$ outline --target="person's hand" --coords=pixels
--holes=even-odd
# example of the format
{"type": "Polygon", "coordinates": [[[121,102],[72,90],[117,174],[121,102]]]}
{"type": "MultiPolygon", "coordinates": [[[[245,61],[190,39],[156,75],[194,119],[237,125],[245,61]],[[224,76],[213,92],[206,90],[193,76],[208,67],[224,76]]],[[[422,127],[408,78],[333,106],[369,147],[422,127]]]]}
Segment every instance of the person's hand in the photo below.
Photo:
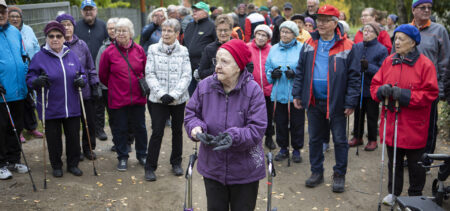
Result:
{"type": "Polygon", "coordinates": [[[102,91],[100,86],[97,84],[95,84],[91,86],[91,91],[92,97],[96,100],[97,100],[101,99],[102,95],[102,91]]]}
{"type": "Polygon", "coordinates": [[[361,72],[365,72],[368,68],[368,63],[369,65],[368,60],[364,59],[362,59],[360,60],[361,68],[361,72]]]}
{"type": "Polygon", "coordinates": [[[216,146],[213,150],[215,151],[224,150],[229,149],[227,148],[231,147],[233,141],[231,135],[227,133],[220,133],[216,138],[217,143],[216,144],[215,142],[216,146]]]}
{"type": "Polygon", "coordinates": [[[173,97],[168,94],[163,95],[160,99],[161,100],[163,104],[167,105],[171,103],[175,100],[173,97]]]}
{"type": "Polygon", "coordinates": [[[302,105],[301,104],[301,100],[299,99],[294,99],[296,98],[293,99],[294,107],[297,109],[303,109],[302,105]]]}
{"type": "Polygon", "coordinates": [[[35,79],[32,83],[33,88],[38,89],[39,89],[43,87],[48,87],[50,86],[50,82],[49,82],[47,74],[43,73],[35,79]]]}
{"type": "Polygon", "coordinates": [[[78,88],[84,88],[86,84],[86,83],[82,76],[80,75],[78,75],[74,80],[74,86],[78,88]]]}
{"type": "Polygon", "coordinates": [[[279,66],[279,67],[273,70],[271,76],[272,79],[276,80],[280,78],[281,78],[282,74],[282,71],[280,70],[281,66],[279,66]]]}
{"type": "Polygon", "coordinates": [[[6,90],[2,84],[0,84],[0,93],[2,94],[6,94],[6,90]]]}
{"type": "Polygon", "coordinates": [[[295,73],[288,65],[286,72],[285,70],[285,74],[287,78],[288,79],[293,79],[295,77],[295,73]]]}
{"type": "Polygon", "coordinates": [[[198,140],[199,140],[206,145],[211,146],[216,146],[217,141],[216,143],[215,139],[216,137],[212,135],[205,133],[198,133],[196,136],[198,140]]]}
{"type": "Polygon", "coordinates": [[[377,92],[378,94],[376,95],[380,95],[384,98],[389,98],[392,94],[392,85],[388,84],[383,84],[385,85],[380,86],[377,92]]]}
{"type": "Polygon", "coordinates": [[[254,67],[254,66],[253,62],[249,62],[246,66],[246,67],[248,71],[248,72],[253,73],[254,67]]]}
{"type": "Polygon", "coordinates": [[[193,77],[197,82],[201,81],[198,71],[198,69],[195,69],[193,73],[193,77]]]}
{"type": "Polygon", "coordinates": [[[199,139],[197,137],[198,134],[203,133],[202,128],[199,126],[195,127],[191,130],[191,137],[192,137],[196,140],[198,141],[199,139]]]}
{"type": "Polygon", "coordinates": [[[351,115],[354,111],[354,109],[353,109],[348,108],[344,110],[344,113],[347,117],[351,115]]]}

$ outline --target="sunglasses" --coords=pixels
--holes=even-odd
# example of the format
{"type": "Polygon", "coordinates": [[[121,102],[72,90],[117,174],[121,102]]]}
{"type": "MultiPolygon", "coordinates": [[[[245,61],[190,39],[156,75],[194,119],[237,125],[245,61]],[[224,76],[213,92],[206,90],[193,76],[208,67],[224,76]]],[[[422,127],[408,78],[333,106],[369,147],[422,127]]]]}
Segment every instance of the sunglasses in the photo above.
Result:
{"type": "Polygon", "coordinates": [[[50,39],[54,39],[56,37],[58,39],[60,39],[64,36],[60,34],[56,35],[51,34],[51,35],[46,36],[50,39]]]}

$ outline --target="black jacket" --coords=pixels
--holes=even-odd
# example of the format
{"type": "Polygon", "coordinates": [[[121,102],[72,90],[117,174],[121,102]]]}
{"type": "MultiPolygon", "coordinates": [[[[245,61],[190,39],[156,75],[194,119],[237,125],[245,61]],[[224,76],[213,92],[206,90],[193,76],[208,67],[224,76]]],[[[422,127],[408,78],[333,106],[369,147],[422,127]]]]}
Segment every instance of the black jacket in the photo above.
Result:
{"type": "Polygon", "coordinates": [[[215,30],[215,24],[208,19],[210,18],[204,18],[197,22],[193,22],[189,23],[184,34],[183,46],[186,46],[189,52],[189,56],[191,64],[192,71],[198,68],[203,51],[206,46],[210,43],[214,42],[217,38],[215,30]]]}
{"type": "Polygon", "coordinates": [[[102,46],[104,40],[108,38],[108,35],[106,26],[105,22],[97,18],[96,18],[94,23],[93,25],[89,25],[82,19],[78,21],[77,21],[76,25],[74,29],[74,33],[77,35],[79,39],[83,40],[87,44],[93,59],[94,60],[96,59],[99,48],[102,46]]]}
{"type": "Polygon", "coordinates": [[[216,52],[217,54],[218,49],[222,44],[217,39],[216,41],[207,45],[204,50],[200,62],[198,69],[198,73],[200,78],[202,80],[215,72],[215,65],[213,65],[212,60],[212,59],[216,57],[216,52]]]}
{"type": "Polygon", "coordinates": [[[450,65],[449,63],[449,68],[447,68],[447,71],[444,76],[444,91],[448,104],[450,104],[450,65]]]}
{"type": "Polygon", "coordinates": [[[279,42],[280,40],[280,32],[279,28],[282,23],[286,20],[285,18],[279,15],[273,19],[273,26],[274,24],[273,31],[273,35],[271,41],[271,45],[273,46],[279,42]]]}

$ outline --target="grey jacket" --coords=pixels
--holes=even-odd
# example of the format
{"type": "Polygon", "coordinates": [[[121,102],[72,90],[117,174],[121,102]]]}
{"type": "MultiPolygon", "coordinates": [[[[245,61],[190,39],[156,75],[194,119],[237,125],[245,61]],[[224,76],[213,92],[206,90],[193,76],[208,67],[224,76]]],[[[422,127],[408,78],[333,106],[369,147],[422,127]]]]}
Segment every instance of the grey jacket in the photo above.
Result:
{"type": "MultiPolygon", "coordinates": [[[[103,44],[100,48],[96,57],[95,63],[97,72],[98,75],[99,65],[102,53],[104,52],[106,48],[110,46],[112,42],[111,42],[109,38],[107,38],[103,43],[103,44]]],[[[103,90],[107,90],[108,88],[100,82],[100,86],[103,90]]]]}

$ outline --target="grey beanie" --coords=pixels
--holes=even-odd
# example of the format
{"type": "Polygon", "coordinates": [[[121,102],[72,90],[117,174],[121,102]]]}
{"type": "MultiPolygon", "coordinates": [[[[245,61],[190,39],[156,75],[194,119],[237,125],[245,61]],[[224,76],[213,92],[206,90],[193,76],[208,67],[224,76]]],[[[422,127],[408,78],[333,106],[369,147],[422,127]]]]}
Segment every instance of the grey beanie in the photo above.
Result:
{"type": "Polygon", "coordinates": [[[286,28],[290,29],[294,34],[296,38],[299,34],[299,30],[298,27],[296,23],[292,21],[284,21],[280,26],[279,28],[280,32],[282,28],[286,28]]]}
{"type": "Polygon", "coordinates": [[[261,24],[259,25],[255,28],[254,33],[256,34],[257,31],[263,31],[267,33],[270,40],[272,37],[272,31],[269,26],[268,26],[264,24],[261,24]]]}

